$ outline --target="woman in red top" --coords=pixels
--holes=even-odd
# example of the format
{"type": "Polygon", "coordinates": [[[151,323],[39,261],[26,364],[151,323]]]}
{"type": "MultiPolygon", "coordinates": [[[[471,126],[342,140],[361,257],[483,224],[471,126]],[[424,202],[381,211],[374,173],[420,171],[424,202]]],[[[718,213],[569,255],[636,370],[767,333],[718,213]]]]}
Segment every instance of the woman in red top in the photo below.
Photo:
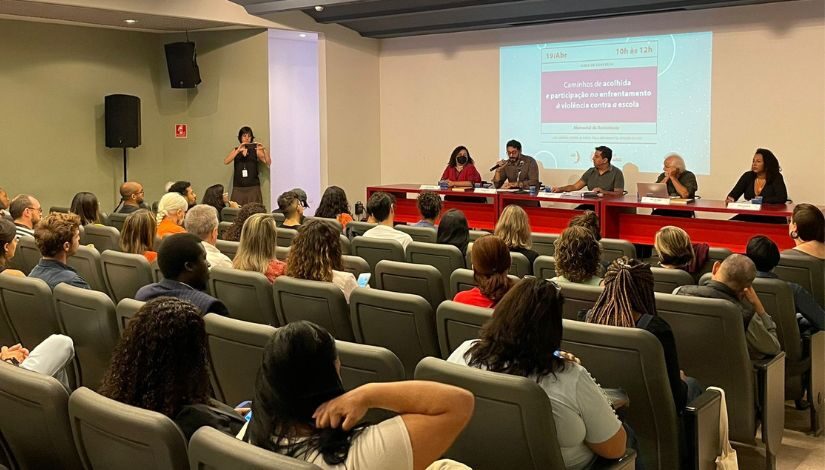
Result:
{"type": "Polygon", "coordinates": [[[481,183],[482,179],[476,168],[467,148],[463,146],[458,146],[453,150],[448,164],[441,177],[441,181],[447,181],[449,187],[473,187],[474,183],[481,183]]]}
{"type": "Polygon", "coordinates": [[[505,243],[499,238],[493,235],[487,235],[476,240],[473,244],[471,252],[471,257],[474,273],[474,279],[478,287],[465,291],[457,293],[453,300],[457,302],[488,308],[493,308],[509,290],[515,284],[508,276],[511,263],[510,253],[505,243]]]}

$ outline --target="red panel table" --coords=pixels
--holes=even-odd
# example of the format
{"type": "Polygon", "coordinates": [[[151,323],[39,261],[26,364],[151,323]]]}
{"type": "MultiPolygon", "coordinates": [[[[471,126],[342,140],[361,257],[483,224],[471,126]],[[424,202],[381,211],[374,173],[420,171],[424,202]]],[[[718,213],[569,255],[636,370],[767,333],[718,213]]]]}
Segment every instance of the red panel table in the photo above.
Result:
{"type": "Polygon", "coordinates": [[[468,221],[470,228],[474,229],[493,230],[497,221],[498,211],[498,199],[496,194],[474,194],[471,189],[464,191],[420,189],[420,185],[412,184],[396,184],[392,185],[372,186],[367,188],[367,200],[374,192],[381,191],[392,194],[396,197],[395,222],[415,223],[421,219],[417,206],[416,198],[420,192],[429,191],[448,196],[451,196],[444,201],[444,211],[453,208],[463,211],[468,221]]]}
{"type": "Polygon", "coordinates": [[[561,233],[568,225],[570,219],[584,211],[578,207],[585,204],[594,206],[594,211],[599,215],[602,198],[583,198],[579,196],[554,195],[550,197],[533,196],[523,193],[499,192],[499,211],[503,211],[506,206],[512,204],[521,205],[528,215],[532,232],[540,233],[561,233]]]}
{"type": "Polygon", "coordinates": [[[764,204],[760,210],[755,211],[727,208],[725,201],[700,199],[686,205],[659,205],[639,202],[636,195],[615,198],[606,198],[602,201],[601,228],[603,237],[620,238],[639,244],[653,245],[655,234],[663,225],[674,225],[683,228],[690,236],[692,241],[706,243],[714,247],[728,248],[734,252],[745,253],[748,238],[759,234],[768,236],[782,249],[793,248],[794,242],[788,235],[788,228],[786,224],[777,224],[727,220],[737,214],[789,217],[794,209],[794,204],[764,204]],[[641,214],[637,213],[638,208],[653,209],[686,210],[695,212],[697,218],[686,218],[641,214]],[[727,215],[725,220],[704,218],[711,213],[727,215]]]}

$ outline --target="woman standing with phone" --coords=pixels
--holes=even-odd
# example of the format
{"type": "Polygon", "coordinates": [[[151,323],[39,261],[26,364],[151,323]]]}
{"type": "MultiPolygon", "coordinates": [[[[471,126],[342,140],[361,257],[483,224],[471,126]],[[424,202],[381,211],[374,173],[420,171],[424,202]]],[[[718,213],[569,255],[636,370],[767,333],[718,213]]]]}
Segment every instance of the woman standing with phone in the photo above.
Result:
{"type": "Polygon", "coordinates": [[[233,180],[233,187],[231,199],[241,205],[251,202],[263,203],[258,172],[258,162],[264,163],[268,168],[271,163],[269,152],[261,143],[255,142],[252,128],[245,126],[239,130],[238,139],[240,145],[232,150],[224,160],[224,164],[234,163],[233,180]]]}

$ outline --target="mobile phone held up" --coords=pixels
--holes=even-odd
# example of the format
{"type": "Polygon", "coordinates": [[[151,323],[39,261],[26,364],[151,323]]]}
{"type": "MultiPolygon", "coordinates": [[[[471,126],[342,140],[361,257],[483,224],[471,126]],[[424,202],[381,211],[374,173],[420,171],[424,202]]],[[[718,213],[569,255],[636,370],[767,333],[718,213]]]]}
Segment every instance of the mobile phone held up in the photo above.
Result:
{"type": "Polygon", "coordinates": [[[367,287],[368,284],[371,276],[371,273],[362,273],[358,276],[357,283],[358,287],[367,287]]]}

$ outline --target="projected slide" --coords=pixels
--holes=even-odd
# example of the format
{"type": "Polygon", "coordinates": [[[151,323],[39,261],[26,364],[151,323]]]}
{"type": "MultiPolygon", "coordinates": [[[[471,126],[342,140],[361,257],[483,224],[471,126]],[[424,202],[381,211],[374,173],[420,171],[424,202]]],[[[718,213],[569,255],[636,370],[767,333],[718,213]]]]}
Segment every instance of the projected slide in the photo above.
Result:
{"type": "Polygon", "coordinates": [[[697,174],[709,174],[710,124],[710,93],[712,37],[710,32],[508,47],[500,48],[500,137],[502,149],[508,139],[517,139],[522,143],[524,153],[534,156],[547,169],[585,169],[592,166],[591,157],[594,147],[605,144],[614,150],[613,164],[621,168],[628,164],[635,165],[641,172],[660,172],[664,156],[674,151],[685,157],[689,168],[697,174]]]}

